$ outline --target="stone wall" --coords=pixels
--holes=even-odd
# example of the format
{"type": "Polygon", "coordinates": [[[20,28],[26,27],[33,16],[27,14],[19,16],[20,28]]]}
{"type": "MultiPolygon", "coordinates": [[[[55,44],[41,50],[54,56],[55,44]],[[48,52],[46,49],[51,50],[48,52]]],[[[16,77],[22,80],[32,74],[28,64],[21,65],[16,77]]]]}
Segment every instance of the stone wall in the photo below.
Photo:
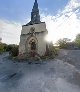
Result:
{"type": "Polygon", "coordinates": [[[37,53],[41,56],[43,56],[45,54],[46,50],[46,43],[48,42],[45,41],[45,37],[47,34],[48,33],[46,28],[46,24],[44,23],[39,23],[41,24],[37,24],[26,26],[22,26],[22,29],[20,39],[19,50],[19,54],[22,54],[27,53],[28,49],[27,46],[28,42],[27,44],[28,40],[27,39],[31,37],[30,34],[30,30],[33,26],[35,29],[35,37],[37,40],[38,41],[37,46],[37,53]]]}

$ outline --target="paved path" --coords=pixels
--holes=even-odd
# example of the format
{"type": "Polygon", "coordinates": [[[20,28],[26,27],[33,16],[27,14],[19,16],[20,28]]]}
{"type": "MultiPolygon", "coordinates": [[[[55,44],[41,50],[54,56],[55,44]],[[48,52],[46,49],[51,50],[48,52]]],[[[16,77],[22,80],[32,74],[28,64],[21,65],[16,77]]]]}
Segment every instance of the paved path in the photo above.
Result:
{"type": "Polygon", "coordinates": [[[0,55],[0,92],[80,92],[80,74],[78,70],[73,66],[65,62],[65,64],[63,61],[59,60],[51,60],[47,62],[44,61],[44,63],[38,64],[27,64],[26,62],[20,63],[16,62],[16,63],[12,61],[7,58],[8,56],[7,52],[6,54],[0,55]]]}

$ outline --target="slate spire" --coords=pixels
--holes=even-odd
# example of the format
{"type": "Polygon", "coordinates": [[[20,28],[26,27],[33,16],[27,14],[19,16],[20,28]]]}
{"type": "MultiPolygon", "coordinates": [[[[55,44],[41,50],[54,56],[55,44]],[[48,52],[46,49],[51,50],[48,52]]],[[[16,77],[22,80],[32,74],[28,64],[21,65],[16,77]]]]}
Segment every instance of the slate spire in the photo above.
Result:
{"type": "Polygon", "coordinates": [[[35,0],[33,8],[31,14],[31,20],[33,24],[38,23],[40,23],[40,18],[38,6],[37,0],[35,0]]]}
{"type": "Polygon", "coordinates": [[[39,11],[38,6],[37,0],[35,0],[34,5],[32,11],[33,12],[39,11]]]}
{"type": "Polygon", "coordinates": [[[35,0],[31,14],[31,21],[27,24],[25,25],[30,25],[37,24],[41,23],[40,18],[39,11],[38,4],[37,0],[35,0]]]}

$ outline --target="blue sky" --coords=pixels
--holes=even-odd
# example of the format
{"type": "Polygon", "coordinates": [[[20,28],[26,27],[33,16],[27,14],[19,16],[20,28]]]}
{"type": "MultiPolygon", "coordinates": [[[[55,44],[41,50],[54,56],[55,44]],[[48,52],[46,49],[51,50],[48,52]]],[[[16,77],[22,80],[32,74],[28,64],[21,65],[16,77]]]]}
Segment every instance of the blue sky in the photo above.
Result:
{"type": "MultiPolygon", "coordinates": [[[[38,0],[39,8],[42,22],[43,21],[45,21],[47,30],[48,30],[48,34],[47,39],[49,41],[53,41],[53,43],[54,43],[58,42],[56,41],[63,38],[68,38],[72,40],[74,40],[77,34],[80,33],[80,0],[38,0]]],[[[0,37],[2,38],[2,42],[10,44],[19,44],[20,40],[20,36],[22,27],[22,25],[26,24],[30,19],[31,15],[32,8],[35,0],[0,0],[0,37]]]]}
{"type": "MultiPolygon", "coordinates": [[[[1,18],[13,21],[19,21],[19,22],[23,21],[24,22],[25,17],[26,19],[30,17],[30,12],[31,12],[34,1],[35,0],[0,0],[0,18],[1,18]]],[[[63,9],[68,2],[68,0],[38,0],[40,11],[41,12],[45,12],[49,14],[55,15],[59,10],[63,9]]]]}

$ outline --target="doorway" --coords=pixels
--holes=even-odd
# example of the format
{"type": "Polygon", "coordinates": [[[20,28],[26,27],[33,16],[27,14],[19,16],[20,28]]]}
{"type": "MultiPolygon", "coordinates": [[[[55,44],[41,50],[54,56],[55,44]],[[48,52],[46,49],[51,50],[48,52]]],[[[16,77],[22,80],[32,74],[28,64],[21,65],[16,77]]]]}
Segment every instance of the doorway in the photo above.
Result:
{"type": "Polygon", "coordinates": [[[33,42],[31,44],[31,50],[36,50],[36,44],[37,43],[33,42]]]}

